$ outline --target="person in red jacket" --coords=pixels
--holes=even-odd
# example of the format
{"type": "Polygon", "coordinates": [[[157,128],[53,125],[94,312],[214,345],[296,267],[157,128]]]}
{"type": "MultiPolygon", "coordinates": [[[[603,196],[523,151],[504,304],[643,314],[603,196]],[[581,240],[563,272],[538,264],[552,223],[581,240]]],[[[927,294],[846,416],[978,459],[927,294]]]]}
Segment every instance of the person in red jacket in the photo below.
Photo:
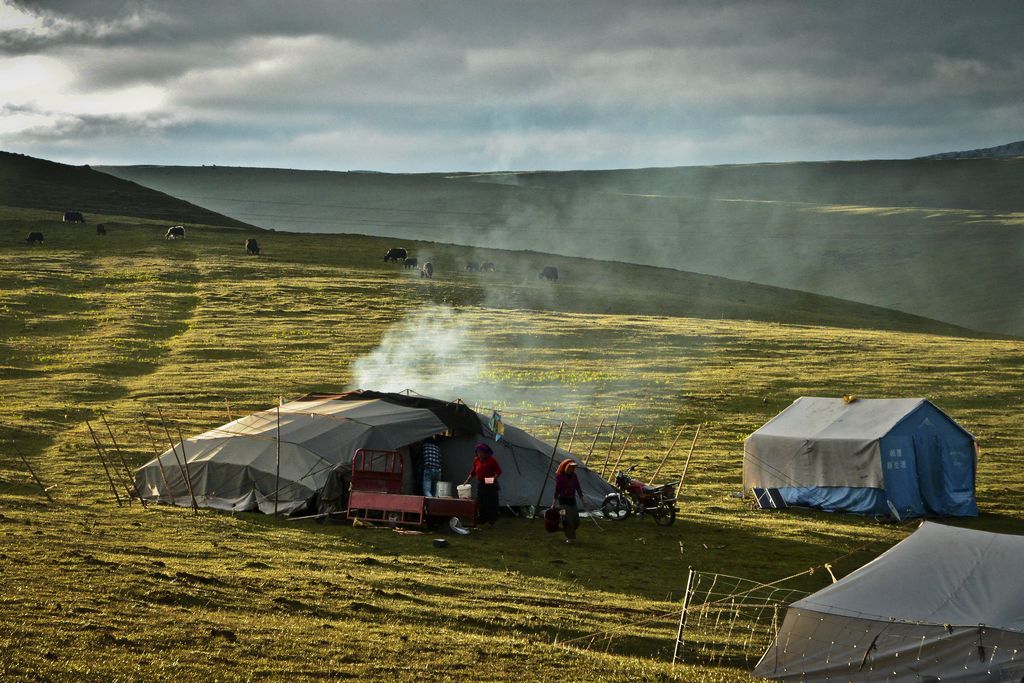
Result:
{"type": "Polygon", "coordinates": [[[576,532],[580,523],[579,513],[577,505],[577,496],[584,498],[576,472],[576,462],[571,459],[565,459],[559,465],[556,471],[554,496],[551,507],[560,509],[562,516],[562,525],[566,538],[566,543],[576,543],[576,532]]]}
{"type": "Polygon", "coordinates": [[[465,482],[469,483],[475,476],[477,483],[477,496],[480,508],[479,515],[479,521],[493,526],[498,517],[499,505],[499,488],[498,479],[502,473],[500,465],[495,457],[491,448],[485,443],[478,443],[475,447],[475,456],[471,471],[465,482]]]}

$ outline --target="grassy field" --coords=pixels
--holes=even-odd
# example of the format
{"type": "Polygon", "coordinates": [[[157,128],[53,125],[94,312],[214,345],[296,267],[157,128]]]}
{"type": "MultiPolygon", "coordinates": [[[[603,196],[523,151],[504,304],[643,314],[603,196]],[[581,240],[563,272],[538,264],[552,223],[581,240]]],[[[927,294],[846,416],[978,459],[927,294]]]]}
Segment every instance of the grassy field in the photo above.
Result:
{"type": "MultiPolygon", "coordinates": [[[[109,236],[52,222],[51,212],[0,208],[0,463],[0,680],[122,680],[376,679],[385,680],[745,680],[741,664],[669,666],[677,609],[689,567],[770,582],[860,548],[833,568],[843,576],[911,531],[850,516],[797,512],[775,515],[756,512],[732,494],[739,490],[743,437],[800,395],[927,396],[978,436],[983,449],[978,471],[981,517],[961,523],[977,528],[1021,533],[1024,477],[1019,466],[1024,434],[1024,341],[970,337],[931,322],[833,300],[764,289],[627,265],[598,269],[588,261],[407,242],[439,266],[433,282],[380,260],[388,240],[358,236],[259,234],[265,256],[245,258],[242,231],[192,225],[186,241],[163,241],[165,224],[105,215],[109,236]],[[436,550],[429,535],[275,520],[263,516],[115,506],[84,424],[104,411],[131,465],[143,464],[154,452],[139,415],[161,407],[188,435],[225,422],[228,405],[235,415],[308,391],[341,389],[353,381],[352,362],[373,350],[407,315],[452,310],[477,362],[471,400],[504,408],[509,419],[547,438],[583,409],[576,451],[588,448],[598,424],[622,407],[622,424],[636,427],[623,460],[650,474],[679,426],[704,424],[683,491],[683,515],[669,530],[643,519],[583,528],[581,544],[567,548],[535,522],[515,518],[436,550]],[[617,626],[624,628],[587,652],[554,643],[617,626]],[[23,455],[51,486],[56,503],[48,504],[24,472],[23,455]],[[494,259],[500,271],[492,276],[463,272],[462,262],[494,259]],[[564,273],[557,286],[536,280],[537,265],[552,262],[564,273]],[[46,232],[46,246],[30,249],[22,241],[29,228],[46,232]]],[[[660,478],[679,477],[686,448],[678,448],[660,478]]],[[[820,570],[794,584],[811,590],[829,581],[820,570]]],[[[596,445],[590,464],[607,460],[607,430],[596,445]]]]}

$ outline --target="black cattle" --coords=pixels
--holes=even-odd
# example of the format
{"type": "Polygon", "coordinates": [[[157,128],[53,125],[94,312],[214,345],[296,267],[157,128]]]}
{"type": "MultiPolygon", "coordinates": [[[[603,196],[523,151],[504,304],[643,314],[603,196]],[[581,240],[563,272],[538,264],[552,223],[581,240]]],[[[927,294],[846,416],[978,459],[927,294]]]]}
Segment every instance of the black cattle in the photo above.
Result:
{"type": "Polygon", "coordinates": [[[185,230],[184,226],[179,225],[168,228],[165,238],[169,240],[172,239],[185,239],[185,230]]]}
{"type": "Polygon", "coordinates": [[[495,264],[492,262],[484,262],[481,267],[481,271],[486,272],[495,272],[495,264]]]}
{"type": "Polygon", "coordinates": [[[42,232],[34,231],[30,232],[26,240],[27,244],[33,247],[36,243],[40,244],[44,242],[44,237],[42,232]]]}
{"type": "Polygon", "coordinates": [[[259,255],[260,253],[260,248],[256,239],[254,238],[247,238],[245,244],[246,252],[248,256],[259,255]]]}
{"type": "Polygon", "coordinates": [[[426,262],[421,269],[420,274],[421,278],[425,278],[432,279],[433,274],[434,270],[432,262],[426,262]]]}
{"type": "Polygon", "coordinates": [[[480,270],[479,264],[476,262],[467,262],[465,270],[471,272],[476,272],[480,270]]]}
{"type": "Polygon", "coordinates": [[[545,279],[551,281],[557,281],[559,277],[558,270],[556,267],[551,266],[547,266],[543,268],[538,277],[541,279],[545,279]]]}
{"type": "Polygon", "coordinates": [[[106,229],[104,224],[97,224],[96,227],[96,234],[99,235],[106,235],[107,233],[106,229]]]}
{"type": "Polygon", "coordinates": [[[404,261],[404,268],[409,269],[414,268],[418,266],[418,259],[414,257],[407,257],[404,261]]]}
{"type": "Polygon", "coordinates": [[[384,261],[386,262],[390,261],[396,263],[400,260],[406,259],[408,255],[407,250],[403,248],[392,248],[385,254],[384,261]]]}
{"type": "Polygon", "coordinates": [[[66,211],[63,216],[63,222],[82,223],[84,224],[86,221],[82,213],[75,211],[66,211]]]}

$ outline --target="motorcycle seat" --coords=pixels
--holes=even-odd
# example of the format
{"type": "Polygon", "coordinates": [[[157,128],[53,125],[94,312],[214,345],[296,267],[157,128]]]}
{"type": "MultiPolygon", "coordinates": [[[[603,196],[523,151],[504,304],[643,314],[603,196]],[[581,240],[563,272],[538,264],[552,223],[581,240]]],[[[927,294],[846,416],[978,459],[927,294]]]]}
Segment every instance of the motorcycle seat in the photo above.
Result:
{"type": "Polygon", "coordinates": [[[648,494],[657,493],[663,488],[659,486],[659,487],[644,485],[642,488],[643,493],[648,494]]]}

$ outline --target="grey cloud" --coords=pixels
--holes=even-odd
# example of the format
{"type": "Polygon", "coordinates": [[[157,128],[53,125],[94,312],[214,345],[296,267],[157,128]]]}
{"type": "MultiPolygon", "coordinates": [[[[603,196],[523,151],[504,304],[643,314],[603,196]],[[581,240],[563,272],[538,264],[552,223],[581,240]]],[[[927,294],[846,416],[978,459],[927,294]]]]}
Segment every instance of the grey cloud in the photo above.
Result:
{"type": "MultiPolygon", "coordinates": [[[[44,54],[74,68],[74,89],[84,93],[150,84],[166,92],[166,115],[125,116],[126,136],[160,132],[154,143],[139,150],[164,151],[163,140],[174,139],[178,161],[190,149],[248,154],[269,136],[298,146],[317,139],[352,153],[360,135],[376,145],[361,152],[360,165],[403,171],[398,143],[434,149],[446,143],[452,154],[436,153],[433,169],[516,163],[554,167],[768,160],[805,155],[814,158],[936,152],[931,146],[971,147],[1021,136],[1012,120],[1024,90],[1024,50],[1017,34],[1024,12],[1020,2],[751,2],[429,2],[279,2],[215,3],[193,0],[171,3],[86,1],[16,3],[46,19],[42,32],[0,31],[0,54],[44,54]],[[186,141],[207,129],[221,134],[192,148],[186,141]],[[618,148],[587,150],[580,134],[618,148]],[[553,159],[551,149],[584,155],[585,159],[553,159]]],[[[75,135],[116,138],[117,116],[76,129],[75,135]]],[[[47,132],[37,131],[33,146],[68,133],[66,115],[47,132]]],[[[424,171],[418,154],[407,168],[424,171]]]]}

